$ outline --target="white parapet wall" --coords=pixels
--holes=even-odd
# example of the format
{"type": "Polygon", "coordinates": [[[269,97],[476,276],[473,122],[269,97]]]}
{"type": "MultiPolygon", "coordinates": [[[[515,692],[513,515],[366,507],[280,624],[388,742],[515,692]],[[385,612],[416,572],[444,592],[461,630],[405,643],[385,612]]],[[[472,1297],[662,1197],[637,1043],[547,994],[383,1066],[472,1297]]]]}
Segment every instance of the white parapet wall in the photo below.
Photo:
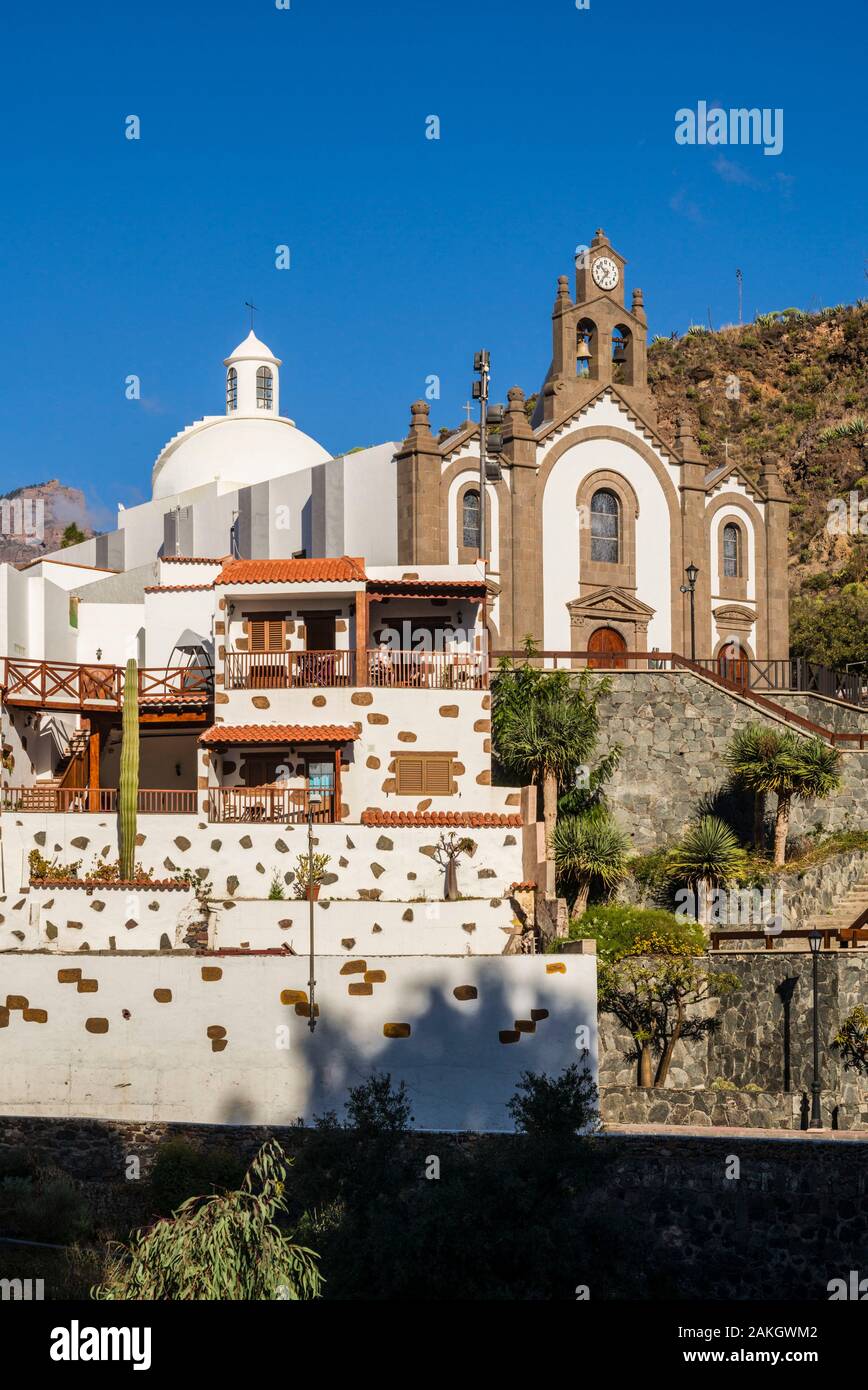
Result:
{"type": "MultiPolygon", "coordinates": [[[[11,909],[0,930],[0,950],[69,952],[81,950],[134,952],[189,949],[196,944],[212,949],[283,950],[302,955],[308,951],[310,903],[292,897],[282,900],[226,898],[199,905],[191,890],[140,887],[118,888],[95,885],[91,887],[33,887],[16,913],[11,909]]],[[[510,898],[462,899],[458,901],[373,901],[323,899],[313,904],[314,932],[319,951],[331,956],[363,949],[382,954],[499,955],[512,948],[521,926],[510,898]]]]}
{"type": "Polygon", "coordinates": [[[101,955],[79,952],[69,955],[7,954],[0,961],[0,1114],[234,1124],[289,1124],[332,1108],[341,1113],[348,1089],[378,1070],[408,1084],[417,1129],[507,1131],[513,1127],[506,1108],[523,1071],[558,1075],[588,1048],[587,1066],[597,1076],[596,964],[594,955],[477,957],[319,957],[316,962],[316,1029],[309,1031],[308,961],[304,958],[264,956],[101,955]]]}
{"type": "MultiPolygon", "coordinates": [[[[307,853],[307,825],[240,823],[210,824],[193,815],[139,815],[136,859],[158,880],[184,871],[205,872],[217,896],[266,897],[274,874],[287,886],[299,855],[307,853]]],[[[334,897],[400,900],[443,897],[444,868],[434,857],[442,831],[438,826],[368,826],[353,822],[314,826],[315,851],[331,856],[323,894],[334,897]]],[[[33,848],[56,863],[82,860],[81,872],[87,872],[98,856],[112,860],[118,856],[115,815],[7,813],[2,816],[2,852],[7,904],[29,883],[28,856],[33,848]]],[[[504,896],[512,884],[522,880],[522,826],[508,824],[492,827],[456,828],[456,834],[473,840],[475,852],[458,860],[459,891],[470,896],[504,896]]]]}

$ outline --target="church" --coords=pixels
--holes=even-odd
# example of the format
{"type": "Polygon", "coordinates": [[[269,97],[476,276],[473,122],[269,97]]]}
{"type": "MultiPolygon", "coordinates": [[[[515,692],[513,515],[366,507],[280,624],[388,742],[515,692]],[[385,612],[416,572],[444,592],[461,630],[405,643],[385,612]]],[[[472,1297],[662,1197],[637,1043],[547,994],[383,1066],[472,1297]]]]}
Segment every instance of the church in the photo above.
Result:
{"type": "MultiPolygon", "coordinates": [[[[787,545],[788,501],[773,461],[765,461],[758,479],[747,476],[738,462],[709,471],[685,421],[672,439],[661,436],[647,374],[646,315],[641,288],[625,294],[625,259],[600,230],[577,263],[573,294],[567,276],[559,276],[552,316],[551,362],[532,409],[519,386],[508,390],[502,427],[486,448],[486,625],[490,651],[517,650],[531,636],[544,651],[581,654],[577,664],[641,665],[630,653],[672,652],[697,659],[780,660],[788,657],[787,545]]],[[[479,425],[470,422],[444,439],[433,436],[426,401],[412,405],[408,436],[334,458],[281,411],[280,359],[252,332],[225,360],[225,410],[187,425],[166,444],[153,464],[152,501],[118,512],[118,529],[65,550],[56,557],[125,575],[124,580],[78,589],[83,607],[122,588],[125,603],[140,602],[159,558],[219,556],[253,559],[363,555],[369,564],[394,567],[479,565],[480,498],[479,425]]],[[[79,659],[95,660],[104,640],[87,650],[85,611],[78,642],[79,659]]],[[[138,655],[143,663],[161,659],[141,630],[138,655]]]]}

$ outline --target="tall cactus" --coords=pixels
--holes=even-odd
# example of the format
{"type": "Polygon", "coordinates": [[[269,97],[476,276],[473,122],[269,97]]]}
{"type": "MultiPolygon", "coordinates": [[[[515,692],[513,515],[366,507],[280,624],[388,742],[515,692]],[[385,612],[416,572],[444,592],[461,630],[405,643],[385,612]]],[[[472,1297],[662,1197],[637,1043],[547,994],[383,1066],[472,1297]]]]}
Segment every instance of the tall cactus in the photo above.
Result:
{"type": "Polygon", "coordinates": [[[128,659],[125,672],[122,720],[122,738],[118,800],[119,861],[120,877],[125,880],[132,879],[135,869],[135,860],[138,792],[139,788],[139,760],[138,675],[136,659],[128,659]]]}

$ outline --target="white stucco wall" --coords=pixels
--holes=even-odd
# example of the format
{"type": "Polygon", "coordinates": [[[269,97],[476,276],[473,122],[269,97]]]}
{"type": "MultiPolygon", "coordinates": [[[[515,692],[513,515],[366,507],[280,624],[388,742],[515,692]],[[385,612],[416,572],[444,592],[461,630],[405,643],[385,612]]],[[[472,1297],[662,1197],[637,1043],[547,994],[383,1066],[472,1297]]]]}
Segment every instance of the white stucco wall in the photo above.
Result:
{"type": "Polygon", "coordinates": [[[625,443],[603,439],[583,441],[567,449],[554,464],[544,488],[542,525],[544,648],[556,650],[571,649],[570,617],[566,605],[580,594],[580,545],[590,545],[590,531],[580,529],[577,495],[586,477],[600,469],[617,473],[633,486],[640,507],[636,524],[636,561],[637,599],[656,610],[648,630],[649,647],[671,650],[671,602],[669,561],[671,538],[669,510],[661,485],[642,455],[625,443]]]}
{"type": "Polygon", "coordinates": [[[0,1114],[285,1125],[343,1105],[347,1089],[379,1069],[408,1084],[417,1129],[511,1130],[506,1106],[524,1069],[556,1075],[577,1059],[577,1028],[588,1029],[592,1076],[597,1068],[596,977],[594,956],[424,957],[363,956],[352,962],[343,957],[320,957],[316,964],[317,1027],[312,1034],[287,990],[308,998],[308,961],[303,957],[95,956],[80,951],[66,956],[21,954],[4,958],[4,996],[13,1000],[0,1028],[0,1114]],[[387,1037],[390,1024],[401,1024],[409,1036],[387,1037]],[[82,993],[78,980],[93,982],[82,993]]]}

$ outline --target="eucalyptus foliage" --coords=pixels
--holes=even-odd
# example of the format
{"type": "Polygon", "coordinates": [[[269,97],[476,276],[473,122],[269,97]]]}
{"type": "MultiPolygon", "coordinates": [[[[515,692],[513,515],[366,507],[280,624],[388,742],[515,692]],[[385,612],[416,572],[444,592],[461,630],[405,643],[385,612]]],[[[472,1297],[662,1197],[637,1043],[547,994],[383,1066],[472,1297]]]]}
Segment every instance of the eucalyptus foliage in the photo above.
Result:
{"type": "Polygon", "coordinates": [[[319,1297],[322,1285],[316,1252],[294,1243],[277,1225],[274,1218],[286,1211],[287,1160],[279,1144],[273,1139],[262,1146],[238,1190],[187,1199],[170,1217],[136,1233],[129,1246],[115,1249],[103,1284],[91,1292],[99,1300],[222,1300],[243,1301],[276,1299],[305,1300],[319,1297]]]}

